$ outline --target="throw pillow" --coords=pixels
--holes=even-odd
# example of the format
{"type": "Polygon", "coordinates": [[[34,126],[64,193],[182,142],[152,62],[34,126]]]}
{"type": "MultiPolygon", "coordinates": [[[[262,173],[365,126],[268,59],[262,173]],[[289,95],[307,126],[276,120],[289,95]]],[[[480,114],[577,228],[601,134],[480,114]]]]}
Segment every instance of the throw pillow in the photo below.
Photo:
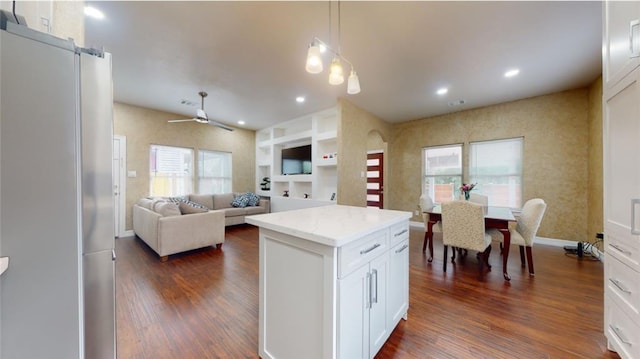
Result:
{"type": "Polygon", "coordinates": [[[156,203],[155,207],[155,211],[161,215],[165,217],[174,216],[180,216],[181,212],[178,205],[174,203],[170,202],[167,202],[161,201],[156,203]]]}
{"type": "Polygon", "coordinates": [[[257,206],[260,200],[259,196],[252,192],[248,192],[245,194],[247,198],[248,196],[248,206],[257,206]]]}
{"type": "Polygon", "coordinates": [[[181,201],[179,205],[180,212],[184,215],[184,214],[188,214],[203,213],[208,212],[208,208],[205,207],[194,202],[188,201],[181,201]]]}
{"type": "Polygon", "coordinates": [[[235,196],[231,204],[233,207],[242,208],[246,207],[248,205],[249,199],[248,197],[243,194],[240,194],[235,196]]]}

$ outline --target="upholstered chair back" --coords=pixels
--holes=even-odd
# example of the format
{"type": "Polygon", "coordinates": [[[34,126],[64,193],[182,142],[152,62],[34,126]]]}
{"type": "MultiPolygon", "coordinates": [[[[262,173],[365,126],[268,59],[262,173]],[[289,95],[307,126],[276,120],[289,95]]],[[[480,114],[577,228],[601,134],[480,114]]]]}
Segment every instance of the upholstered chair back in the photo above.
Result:
{"type": "Polygon", "coordinates": [[[541,198],[535,198],[527,201],[523,207],[520,217],[517,222],[516,230],[523,238],[526,246],[532,246],[537,232],[546,209],[546,203],[541,198]]]}
{"type": "Polygon", "coordinates": [[[491,242],[490,237],[485,235],[485,229],[484,214],[482,205],[468,201],[459,200],[442,203],[442,216],[443,244],[483,252],[491,242]]]}

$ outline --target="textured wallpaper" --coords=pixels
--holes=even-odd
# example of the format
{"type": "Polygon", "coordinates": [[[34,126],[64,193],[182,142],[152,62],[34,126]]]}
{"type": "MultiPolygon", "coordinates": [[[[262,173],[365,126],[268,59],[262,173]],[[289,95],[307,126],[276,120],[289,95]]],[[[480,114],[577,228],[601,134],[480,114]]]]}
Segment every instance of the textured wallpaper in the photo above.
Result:
{"type": "Polygon", "coordinates": [[[602,77],[601,77],[589,87],[589,176],[589,184],[588,217],[587,240],[591,242],[595,240],[596,232],[604,232],[603,207],[603,129],[602,106],[602,77]]]}
{"type": "MultiPolygon", "coordinates": [[[[596,142],[597,135],[590,136],[591,124],[601,123],[601,117],[590,103],[590,88],[579,89],[433,117],[394,125],[389,147],[391,177],[386,193],[392,209],[414,211],[417,207],[421,183],[421,151],[423,147],[459,143],[464,143],[463,153],[464,181],[467,174],[468,142],[518,137],[524,137],[523,200],[538,197],[545,200],[548,206],[538,234],[543,237],[571,240],[586,240],[593,236],[587,235],[590,200],[590,190],[601,193],[601,184],[599,191],[596,184],[590,185],[589,173],[590,163],[596,172],[597,161],[589,159],[597,156],[590,153],[592,140],[596,142]],[[591,108],[593,116],[589,117],[591,108]]],[[[414,215],[413,221],[418,221],[422,219],[414,215]]],[[[597,215],[593,213],[593,221],[597,215]]]]}
{"type": "Polygon", "coordinates": [[[255,131],[239,129],[231,132],[212,126],[193,122],[185,123],[168,123],[167,120],[184,117],[177,115],[119,103],[115,103],[114,110],[114,134],[126,136],[127,148],[127,171],[136,171],[138,175],[134,178],[127,178],[126,189],[126,230],[132,230],[132,219],[131,210],[132,206],[138,199],[149,195],[149,149],[151,144],[176,146],[193,148],[196,152],[199,149],[232,152],[233,182],[232,187],[234,192],[255,191],[255,131]]]}

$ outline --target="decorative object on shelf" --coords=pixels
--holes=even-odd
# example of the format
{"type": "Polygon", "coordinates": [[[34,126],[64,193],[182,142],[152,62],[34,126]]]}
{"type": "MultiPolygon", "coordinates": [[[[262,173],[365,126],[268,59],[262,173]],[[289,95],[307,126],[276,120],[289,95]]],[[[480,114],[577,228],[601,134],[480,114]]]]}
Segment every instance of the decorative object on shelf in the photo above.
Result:
{"type": "Polygon", "coordinates": [[[331,197],[330,198],[331,201],[334,201],[336,197],[336,193],[332,193],[331,197]]]}
{"type": "Polygon", "coordinates": [[[478,183],[473,184],[469,184],[463,183],[463,184],[460,188],[461,193],[464,194],[464,199],[468,201],[469,200],[470,192],[470,191],[474,189],[477,184],[478,183]]]}
{"type": "Polygon", "coordinates": [[[308,193],[304,193],[303,197],[306,199],[310,198],[310,195],[308,193]]]}
{"type": "Polygon", "coordinates": [[[289,197],[289,190],[284,190],[283,197],[289,197]]]}
{"type": "Polygon", "coordinates": [[[265,191],[269,191],[270,189],[270,178],[268,177],[263,177],[262,181],[260,185],[261,185],[261,189],[265,191]]]}
{"type": "MultiPolygon", "coordinates": [[[[337,51],[332,48],[315,36],[309,46],[305,68],[308,73],[316,74],[323,71],[322,57],[322,53],[328,50],[333,54],[333,59],[330,66],[329,83],[332,85],[341,85],[344,81],[344,75],[341,60],[349,64],[351,68],[350,74],[348,78],[347,94],[358,94],[361,90],[358,76],[354,69],[353,64],[341,54],[340,41],[340,3],[338,0],[338,44],[337,51]]],[[[330,23],[331,25],[331,10],[330,12],[330,23]]]]}

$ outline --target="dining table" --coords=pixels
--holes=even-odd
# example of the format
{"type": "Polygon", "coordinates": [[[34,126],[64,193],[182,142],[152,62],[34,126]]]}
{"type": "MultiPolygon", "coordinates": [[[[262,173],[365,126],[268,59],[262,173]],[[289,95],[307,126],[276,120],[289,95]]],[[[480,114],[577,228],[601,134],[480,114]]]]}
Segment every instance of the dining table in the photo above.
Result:
{"type": "MultiPolygon", "coordinates": [[[[504,246],[503,255],[503,278],[508,281],[511,279],[508,273],[507,268],[510,244],[510,239],[509,223],[517,221],[516,220],[510,208],[506,207],[486,206],[484,211],[485,229],[489,229],[493,228],[498,230],[502,234],[504,246]]],[[[422,250],[425,252],[428,243],[429,251],[429,262],[433,261],[433,226],[442,220],[441,205],[437,205],[432,208],[424,211],[429,217],[422,250]]]]}

